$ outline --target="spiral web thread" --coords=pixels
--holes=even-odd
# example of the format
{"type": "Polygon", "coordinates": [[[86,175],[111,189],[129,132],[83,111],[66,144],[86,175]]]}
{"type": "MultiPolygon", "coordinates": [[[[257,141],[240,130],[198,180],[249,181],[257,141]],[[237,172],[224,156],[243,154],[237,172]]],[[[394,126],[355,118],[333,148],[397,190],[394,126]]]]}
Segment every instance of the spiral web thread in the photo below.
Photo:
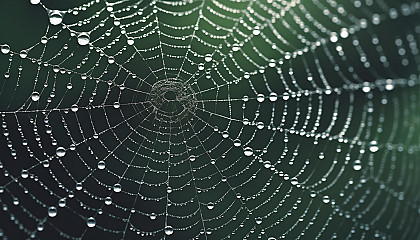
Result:
{"type": "MultiPolygon", "coordinates": [[[[363,239],[414,239],[419,237],[420,213],[418,186],[420,121],[419,112],[419,2],[379,1],[273,1],[208,0],[198,1],[90,1],[70,9],[50,9],[41,2],[30,0],[35,5],[40,4],[49,15],[45,36],[27,50],[16,49],[4,43],[1,48],[5,74],[1,84],[2,149],[0,195],[3,217],[27,236],[44,239],[55,234],[68,239],[94,239],[92,234],[102,234],[110,239],[130,238],[219,239],[363,239]],[[75,228],[65,228],[60,218],[74,219],[75,228]],[[405,28],[394,27],[408,19],[412,25],[405,28]]],[[[7,237],[7,228],[0,232],[7,237]]]]}

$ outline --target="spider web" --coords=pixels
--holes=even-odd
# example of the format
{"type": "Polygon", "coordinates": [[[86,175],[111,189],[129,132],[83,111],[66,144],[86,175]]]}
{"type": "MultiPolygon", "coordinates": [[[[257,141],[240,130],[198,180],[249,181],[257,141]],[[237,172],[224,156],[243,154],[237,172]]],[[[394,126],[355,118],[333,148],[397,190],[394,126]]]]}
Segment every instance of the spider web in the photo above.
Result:
{"type": "Polygon", "coordinates": [[[1,43],[1,69],[5,72],[0,87],[2,125],[0,199],[2,207],[0,236],[12,238],[127,239],[143,237],[147,239],[379,239],[419,239],[420,213],[418,189],[420,117],[419,113],[420,25],[419,18],[420,2],[315,0],[267,1],[214,0],[192,1],[89,1],[70,8],[53,8],[44,1],[32,0],[33,8],[43,7],[46,34],[28,49],[15,49],[13,43],[1,43]]]}

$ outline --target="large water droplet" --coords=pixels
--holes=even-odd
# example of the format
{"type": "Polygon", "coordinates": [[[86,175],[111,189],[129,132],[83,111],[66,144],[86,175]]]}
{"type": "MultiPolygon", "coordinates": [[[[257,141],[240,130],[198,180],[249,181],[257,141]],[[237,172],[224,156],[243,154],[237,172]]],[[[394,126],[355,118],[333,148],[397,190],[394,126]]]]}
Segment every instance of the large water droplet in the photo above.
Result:
{"type": "Polygon", "coordinates": [[[173,226],[166,226],[165,229],[165,233],[166,235],[170,235],[173,234],[173,230],[174,231],[172,227],[173,226]]]}
{"type": "Polygon", "coordinates": [[[38,222],[37,229],[39,231],[43,231],[44,229],[44,225],[41,221],[39,224],[38,222]]]}
{"type": "Polygon", "coordinates": [[[111,197],[106,197],[105,200],[105,204],[108,205],[112,204],[112,200],[111,197]]]}
{"type": "Polygon", "coordinates": [[[328,195],[325,195],[322,200],[323,202],[327,204],[328,203],[330,202],[330,199],[328,195]]]}
{"type": "Polygon", "coordinates": [[[255,219],[256,223],[256,224],[260,225],[258,224],[262,224],[262,218],[258,217],[255,219]]]}
{"type": "Polygon", "coordinates": [[[38,92],[33,92],[31,96],[32,101],[36,101],[35,102],[39,100],[40,98],[40,96],[38,92]]]}
{"type": "Polygon", "coordinates": [[[151,213],[149,216],[151,220],[155,220],[157,216],[156,215],[155,213],[151,213]]]}
{"type": "Polygon", "coordinates": [[[51,217],[55,217],[57,215],[57,211],[56,207],[52,206],[48,208],[48,216],[51,217]]]}
{"type": "Polygon", "coordinates": [[[5,44],[0,46],[2,47],[0,49],[3,54],[8,54],[10,52],[10,48],[9,45],[5,44]]]}
{"type": "Polygon", "coordinates": [[[120,108],[120,103],[118,102],[114,102],[113,107],[116,109],[120,108]]]}
{"type": "Polygon", "coordinates": [[[212,210],[214,207],[215,206],[214,203],[210,202],[207,204],[207,208],[210,210],[212,210]]]}
{"type": "Polygon", "coordinates": [[[95,227],[96,223],[96,222],[95,218],[91,217],[90,216],[87,220],[87,226],[91,228],[94,227],[95,227]]]}
{"type": "Polygon", "coordinates": [[[28,53],[26,50],[21,50],[19,54],[19,56],[23,59],[27,57],[28,53]]]}
{"type": "Polygon", "coordinates": [[[361,162],[360,160],[355,160],[353,165],[353,169],[357,171],[361,170],[362,167],[361,162]]]}
{"type": "Polygon", "coordinates": [[[82,46],[84,46],[88,44],[89,44],[90,40],[90,37],[88,33],[82,32],[84,33],[80,33],[77,38],[78,44],[82,46]]]}
{"type": "Polygon", "coordinates": [[[244,155],[247,156],[251,156],[253,153],[253,149],[250,147],[245,147],[244,150],[244,155]]]}
{"type": "Polygon", "coordinates": [[[102,170],[103,169],[105,168],[105,162],[103,161],[99,161],[98,164],[98,169],[102,170]]]}
{"type": "Polygon", "coordinates": [[[22,170],[21,172],[21,176],[22,178],[26,178],[30,175],[29,174],[27,170],[22,170]]]}
{"type": "Polygon", "coordinates": [[[379,149],[377,141],[371,141],[369,144],[369,150],[372,152],[377,152],[379,149]]]}
{"type": "Polygon", "coordinates": [[[56,154],[58,157],[62,157],[65,156],[66,152],[65,148],[63,147],[58,147],[56,150],[56,154]]]}
{"type": "Polygon", "coordinates": [[[272,92],[271,94],[270,92],[269,99],[269,100],[273,102],[277,101],[278,97],[278,95],[276,93],[272,92]]]}
{"type": "Polygon", "coordinates": [[[65,207],[66,205],[66,200],[67,199],[63,198],[59,200],[58,205],[60,207],[65,207]]]}
{"type": "Polygon", "coordinates": [[[122,186],[118,183],[116,184],[114,184],[113,188],[114,192],[121,192],[122,188],[122,186]]]}
{"type": "Polygon", "coordinates": [[[49,12],[49,20],[52,25],[57,25],[61,24],[63,19],[64,14],[65,13],[58,10],[53,10],[49,12]]]}
{"type": "Polygon", "coordinates": [[[74,104],[74,105],[71,106],[71,111],[73,112],[77,112],[78,110],[78,106],[74,104]]]}

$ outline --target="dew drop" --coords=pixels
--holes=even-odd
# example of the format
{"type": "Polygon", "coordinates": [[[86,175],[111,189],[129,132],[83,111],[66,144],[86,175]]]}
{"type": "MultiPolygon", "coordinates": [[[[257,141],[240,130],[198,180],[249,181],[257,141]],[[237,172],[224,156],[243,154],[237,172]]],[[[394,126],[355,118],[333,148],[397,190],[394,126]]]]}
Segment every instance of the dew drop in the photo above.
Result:
{"type": "Polygon", "coordinates": [[[27,170],[22,170],[21,173],[21,177],[24,178],[28,178],[29,174],[27,170]]]}
{"type": "Polygon", "coordinates": [[[111,197],[106,197],[105,200],[105,204],[108,205],[112,204],[112,200],[111,197]]]}
{"type": "Polygon", "coordinates": [[[82,32],[84,33],[80,33],[77,37],[77,40],[79,45],[84,46],[88,44],[89,44],[90,40],[90,37],[88,33],[82,32]]]}
{"type": "Polygon", "coordinates": [[[116,109],[120,108],[120,103],[118,102],[114,102],[113,105],[114,108],[116,109]]]}
{"type": "Polygon", "coordinates": [[[66,200],[67,199],[63,198],[59,200],[58,205],[58,206],[63,208],[64,207],[66,206],[66,200]]]}
{"type": "Polygon", "coordinates": [[[108,63],[111,64],[115,63],[115,58],[112,56],[111,55],[108,59],[108,63]]]}
{"type": "Polygon", "coordinates": [[[57,215],[57,211],[56,207],[52,206],[48,208],[48,216],[51,217],[55,217],[57,215]]]}
{"type": "Polygon", "coordinates": [[[256,219],[255,217],[256,224],[260,225],[261,223],[262,225],[262,218],[258,217],[256,219]]]}
{"type": "Polygon", "coordinates": [[[71,106],[71,111],[73,112],[77,112],[78,110],[78,106],[75,104],[71,106]]]}
{"type": "Polygon", "coordinates": [[[214,205],[215,207],[214,203],[210,202],[207,204],[207,208],[210,210],[214,209],[214,205]]]}
{"type": "Polygon", "coordinates": [[[39,224],[38,222],[37,229],[39,231],[43,231],[44,229],[44,225],[41,221],[39,224]]]}
{"type": "Polygon", "coordinates": [[[91,228],[94,227],[95,227],[96,223],[96,221],[94,217],[89,217],[87,220],[87,226],[91,228]]]}
{"type": "Polygon", "coordinates": [[[49,14],[49,20],[52,25],[58,25],[62,23],[63,19],[63,17],[64,13],[60,11],[56,10],[52,10],[49,14]]]}
{"type": "Polygon", "coordinates": [[[283,96],[282,97],[284,101],[287,101],[290,97],[289,93],[287,92],[283,93],[283,96]]]}
{"type": "Polygon", "coordinates": [[[269,100],[273,102],[277,101],[278,97],[276,93],[272,92],[271,94],[270,92],[269,99],[269,100]]]}
{"type": "Polygon", "coordinates": [[[65,156],[66,152],[65,148],[63,147],[58,147],[56,150],[56,154],[58,157],[62,157],[65,156]]]}
{"type": "Polygon", "coordinates": [[[114,192],[118,192],[116,193],[121,192],[122,188],[122,186],[118,183],[116,184],[114,184],[113,188],[114,192]]]}
{"type": "Polygon", "coordinates": [[[155,213],[151,213],[149,216],[149,217],[151,220],[155,220],[157,216],[156,215],[155,213]]]}
{"type": "Polygon", "coordinates": [[[127,42],[128,45],[133,45],[134,44],[134,40],[132,39],[128,39],[127,42]]]}
{"type": "Polygon", "coordinates": [[[310,197],[315,198],[316,196],[316,192],[312,190],[310,193],[310,197]]]}
{"type": "Polygon", "coordinates": [[[212,59],[212,55],[211,54],[207,54],[206,56],[205,54],[205,60],[206,62],[210,62],[212,59]]]}
{"type": "Polygon", "coordinates": [[[190,158],[189,156],[190,161],[194,162],[196,159],[195,155],[190,155],[190,158]]]}
{"type": "Polygon", "coordinates": [[[259,26],[257,26],[253,29],[253,33],[252,31],[253,35],[259,35],[260,34],[260,30],[259,26]]]}
{"type": "Polygon", "coordinates": [[[36,102],[37,101],[40,99],[40,96],[38,92],[33,92],[31,96],[32,101],[36,102]]]}
{"type": "Polygon", "coordinates": [[[28,53],[26,50],[21,50],[19,54],[19,56],[23,59],[27,57],[28,53]]]}
{"type": "Polygon", "coordinates": [[[237,52],[235,51],[239,51],[239,49],[240,49],[238,44],[236,43],[235,42],[232,46],[232,51],[237,52]]]}
{"type": "Polygon", "coordinates": [[[223,139],[224,138],[228,138],[229,136],[229,135],[228,131],[224,131],[222,134],[223,139]]]}
{"type": "Polygon", "coordinates": [[[323,200],[322,198],[323,203],[327,203],[326,204],[330,202],[330,199],[328,195],[323,196],[323,200]]]}
{"type": "Polygon", "coordinates": [[[360,160],[355,160],[353,165],[353,169],[356,171],[362,170],[360,169],[362,168],[361,161],[360,160]]]}
{"type": "Polygon", "coordinates": [[[10,52],[10,48],[9,45],[5,44],[0,46],[2,47],[0,49],[3,54],[8,54],[10,52]]]}
{"type": "Polygon", "coordinates": [[[103,161],[99,161],[98,163],[98,167],[97,165],[98,169],[102,170],[105,169],[105,162],[103,161]]]}
{"type": "Polygon", "coordinates": [[[45,36],[41,37],[41,43],[43,44],[47,44],[48,40],[49,39],[45,36]]]}
{"type": "Polygon", "coordinates": [[[371,141],[369,144],[369,150],[374,153],[375,151],[376,153],[379,149],[377,141],[371,141]]]}
{"type": "Polygon", "coordinates": [[[166,226],[164,232],[165,230],[165,234],[168,235],[169,235],[173,234],[173,230],[174,231],[172,226],[166,226]]]}
{"type": "Polygon", "coordinates": [[[244,155],[247,156],[251,156],[253,153],[253,149],[250,147],[245,147],[244,150],[244,155]]]}
{"type": "Polygon", "coordinates": [[[261,103],[262,102],[266,99],[265,98],[263,94],[258,94],[257,97],[257,101],[261,103]]]}

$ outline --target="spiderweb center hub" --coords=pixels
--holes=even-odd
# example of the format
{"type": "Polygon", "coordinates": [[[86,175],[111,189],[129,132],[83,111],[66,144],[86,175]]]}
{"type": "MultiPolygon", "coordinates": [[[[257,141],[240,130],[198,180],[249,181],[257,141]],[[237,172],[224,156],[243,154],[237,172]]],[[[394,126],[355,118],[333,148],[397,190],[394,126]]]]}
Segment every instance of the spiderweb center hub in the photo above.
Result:
{"type": "Polygon", "coordinates": [[[197,105],[194,91],[189,85],[175,79],[166,79],[157,82],[153,85],[149,96],[149,100],[154,107],[157,112],[156,116],[161,120],[174,122],[179,121],[184,118],[189,114],[195,111],[197,105]]]}

